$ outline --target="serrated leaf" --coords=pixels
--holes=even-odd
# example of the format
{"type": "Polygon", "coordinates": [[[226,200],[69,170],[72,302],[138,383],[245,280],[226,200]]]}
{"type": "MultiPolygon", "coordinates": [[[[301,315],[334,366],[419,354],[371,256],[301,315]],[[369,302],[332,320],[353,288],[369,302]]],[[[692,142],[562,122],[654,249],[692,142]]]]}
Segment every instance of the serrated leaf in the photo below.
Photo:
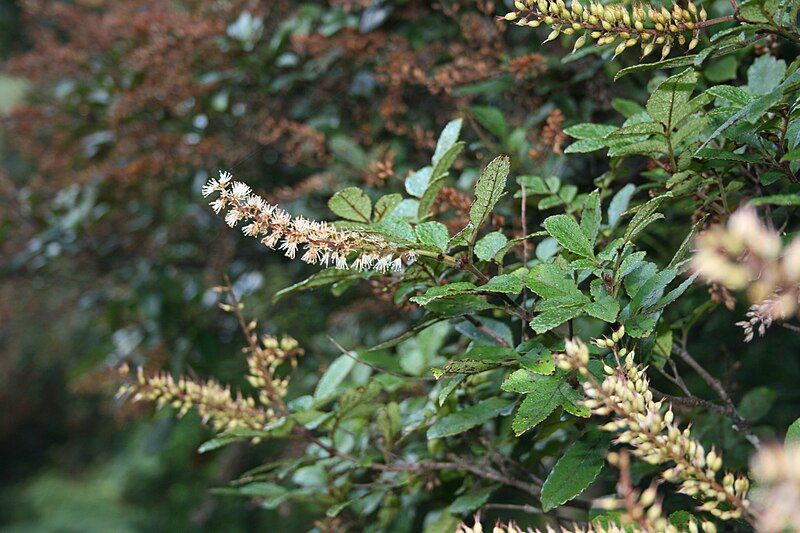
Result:
{"type": "Polygon", "coordinates": [[[617,130],[618,128],[614,126],[602,124],[582,123],[566,128],[563,132],[576,139],[603,139],[610,134],[617,130]]]}
{"type": "Polygon", "coordinates": [[[456,282],[440,286],[429,287],[424,294],[410,298],[410,301],[418,304],[424,306],[437,299],[462,294],[472,294],[478,289],[474,284],[467,282],[456,282]]]}
{"type": "Polygon", "coordinates": [[[694,70],[690,68],[678,74],[668,78],[658,85],[646,104],[646,108],[649,114],[653,119],[662,123],[670,130],[684,118],[688,111],[688,103],[697,81],[697,75],[694,70]]]}
{"type": "Polygon", "coordinates": [[[358,187],[348,187],[334,194],[328,202],[328,207],[337,215],[347,220],[369,223],[371,219],[372,207],[371,199],[358,187]]]}
{"type": "Polygon", "coordinates": [[[447,251],[450,236],[446,226],[440,222],[431,221],[418,224],[415,228],[415,232],[420,243],[434,247],[443,252],[447,251]]]}
{"type": "Polygon", "coordinates": [[[595,151],[608,146],[609,142],[602,138],[588,138],[586,139],[581,139],[569,145],[564,151],[565,154],[580,153],[587,153],[595,151]]]}
{"type": "Polygon", "coordinates": [[[611,445],[611,435],[598,431],[591,431],[573,444],[554,466],[543,485],[541,494],[542,510],[546,512],[571,500],[583,492],[597,478],[605,463],[605,457],[611,445]]]}
{"type": "Polygon", "coordinates": [[[512,274],[502,274],[492,278],[485,284],[477,288],[480,291],[484,291],[517,295],[522,291],[523,285],[522,281],[516,276],[512,274]]]}
{"type": "Polygon", "coordinates": [[[510,401],[500,398],[495,397],[467,407],[443,417],[438,420],[428,429],[427,434],[428,439],[441,438],[454,435],[461,433],[495,418],[510,405],[510,401]]]}
{"type": "Polygon", "coordinates": [[[667,285],[675,278],[677,273],[672,269],[666,269],[653,276],[644,283],[635,294],[632,299],[630,305],[630,310],[631,314],[635,314],[641,309],[645,309],[657,303],[662,296],[667,285]]]}
{"type": "Polygon", "coordinates": [[[411,243],[415,242],[416,235],[412,226],[405,220],[392,216],[388,216],[372,226],[374,230],[388,237],[392,240],[398,242],[406,242],[411,243]]]}
{"type": "Polygon", "coordinates": [[[551,298],[560,296],[580,294],[576,283],[569,275],[568,271],[552,263],[542,263],[532,267],[526,277],[525,282],[529,289],[542,298],[551,298]]]}
{"type": "Polygon", "coordinates": [[[687,66],[694,64],[697,55],[693,54],[650,63],[641,63],[622,69],[615,75],[614,80],[615,81],[619,80],[620,78],[629,74],[659,69],[677,68],[687,66]]]}
{"type": "Polygon", "coordinates": [[[486,235],[476,242],[474,250],[476,256],[482,261],[492,260],[495,256],[506,244],[508,240],[505,235],[500,232],[491,232],[486,235]]]}
{"type": "Polygon", "coordinates": [[[589,417],[589,410],[578,404],[582,399],[581,395],[567,383],[556,377],[541,377],[524,370],[517,370],[502,385],[503,390],[510,392],[518,392],[526,395],[517,412],[512,423],[512,427],[517,437],[537,425],[550,415],[557,407],[561,406],[570,413],[583,417],[589,417]]]}
{"type": "Polygon", "coordinates": [[[458,140],[462,125],[463,120],[459,118],[449,122],[445,127],[439,137],[435,151],[432,160],[432,164],[435,166],[444,155],[458,140]]]}
{"type": "Polygon", "coordinates": [[[634,216],[629,224],[624,237],[626,241],[629,241],[647,225],[653,221],[652,216],[658,208],[665,198],[672,198],[672,193],[666,193],[652,199],[639,207],[634,216]]]}
{"type": "Polygon", "coordinates": [[[747,71],[748,78],[747,89],[750,94],[757,95],[764,95],[769,93],[775,89],[781,82],[786,72],[786,62],[778,59],[770,55],[766,54],[756,58],[754,62],[747,71]]]}
{"type": "Polygon", "coordinates": [[[510,169],[510,159],[505,156],[500,156],[491,161],[484,169],[477,181],[475,188],[475,200],[469,211],[470,220],[476,232],[480,229],[497,202],[504,193],[507,179],[510,169]]]}
{"type": "Polygon", "coordinates": [[[595,190],[587,196],[582,210],[580,228],[593,245],[595,241],[598,233],[601,221],[601,208],[599,196],[599,191],[595,190]]]}
{"type": "Polygon", "coordinates": [[[586,305],[584,309],[587,314],[594,317],[609,323],[613,323],[616,319],[620,309],[619,304],[616,299],[609,295],[606,295],[591,303],[586,305]]]}
{"type": "Polygon", "coordinates": [[[719,85],[708,88],[706,92],[717,98],[722,99],[738,107],[742,107],[753,101],[753,97],[748,92],[741,88],[727,85],[719,85]]]}
{"type": "Polygon", "coordinates": [[[594,254],[592,244],[572,217],[563,214],[549,217],[545,220],[543,224],[548,233],[564,248],[576,254],[587,258],[594,259],[594,254]]]}
{"type": "Polygon", "coordinates": [[[539,314],[532,320],[530,324],[537,334],[542,334],[578,316],[583,312],[583,308],[579,306],[561,307],[550,309],[539,314]]]}
{"type": "Polygon", "coordinates": [[[427,166],[418,170],[405,179],[405,185],[406,191],[411,195],[420,198],[426,191],[430,183],[433,172],[433,167],[427,166]]]}
{"type": "Polygon", "coordinates": [[[618,144],[610,148],[608,154],[609,157],[618,157],[637,154],[645,155],[660,154],[667,154],[669,151],[669,146],[664,140],[658,139],[653,139],[635,142],[628,144],[618,144]]]}
{"type": "Polygon", "coordinates": [[[379,222],[391,213],[403,199],[399,193],[393,193],[380,197],[373,208],[373,222],[379,222]]]}
{"type": "Polygon", "coordinates": [[[767,205],[772,205],[789,206],[800,205],[800,194],[780,194],[776,195],[761,196],[750,201],[749,204],[754,206],[767,205]]]}
{"type": "Polygon", "coordinates": [[[483,505],[497,488],[494,486],[473,490],[471,490],[455,499],[450,507],[450,513],[459,514],[471,513],[483,505]]]}

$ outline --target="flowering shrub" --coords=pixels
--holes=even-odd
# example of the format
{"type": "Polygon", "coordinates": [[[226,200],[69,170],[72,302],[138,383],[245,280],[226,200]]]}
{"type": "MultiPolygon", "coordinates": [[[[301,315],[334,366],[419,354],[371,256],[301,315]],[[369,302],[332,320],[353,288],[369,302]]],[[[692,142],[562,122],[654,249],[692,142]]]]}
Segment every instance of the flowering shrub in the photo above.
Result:
{"type": "MultiPolygon", "coordinates": [[[[284,445],[219,492],[253,499],[266,509],[311,509],[318,530],[417,531],[482,531],[498,520],[497,530],[653,531],[786,530],[797,526],[800,419],[792,387],[798,364],[792,352],[752,348],[776,334],[778,346],[796,333],[800,276],[796,230],[800,133],[797,5],[757,0],[705,6],[682,2],[655,6],[541,0],[502,5],[448,1],[431,8],[403,2],[345,3],[329,11],[275,2],[275,17],[244,10],[245,4],[189,2],[177,13],[160,2],[131,2],[127,11],[33,5],[41,17],[79,9],[132,36],[116,51],[137,75],[108,82],[118,96],[95,103],[96,91],[66,88],[76,104],[97,113],[79,152],[64,136],[65,155],[39,164],[38,172],[59,176],[67,159],[85,170],[80,187],[89,187],[93,174],[161,196],[192,187],[211,203],[204,213],[186,208],[186,226],[209,233],[211,212],[258,244],[246,264],[285,259],[277,269],[305,277],[268,295],[276,302],[260,330],[240,299],[241,278],[221,288],[221,307],[244,336],[246,377],[228,385],[184,369],[129,368],[134,349],[114,359],[121,397],[187,413],[194,408],[216,434],[199,447],[204,454],[239,443],[284,445]],[[124,24],[126,15],[145,22],[150,14],[168,29],[149,36],[124,24]],[[157,128],[143,137],[167,143],[157,150],[140,150],[126,128],[157,128]],[[236,171],[192,181],[186,170],[213,162],[236,171]],[[169,60],[175,41],[200,51],[172,70],[169,60]],[[425,33],[454,22],[458,38],[426,43],[425,33]],[[634,45],[646,56],[658,48],[661,60],[621,65],[634,45]],[[150,159],[177,142],[175,162],[150,159]],[[250,160],[265,147],[279,151],[277,159],[250,160]],[[319,192],[331,193],[326,210],[309,197],[319,192]],[[272,193],[258,194],[263,172],[269,175],[272,193]],[[605,98],[608,87],[620,87],[625,98],[605,98]],[[223,128],[225,121],[244,131],[241,140],[223,128]],[[527,40],[546,36],[546,46],[532,50],[527,40]],[[143,169],[169,177],[154,184],[143,169]],[[171,120],[151,121],[152,106],[171,120]],[[331,310],[327,323],[303,327],[331,310]],[[581,87],[580,99],[558,93],[581,87]],[[346,100],[324,110],[336,93],[346,100]],[[742,292],[750,310],[735,307],[742,292]]],[[[31,103],[8,120],[30,139],[38,129],[22,118],[58,111],[35,125],[54,136],[74,117],[62,105],[31,103]]],[[[101,81],[119,58],[89,61],[90,43],[65,53],[64,68],[93,63],[101,81]]],[[[143,231],[142,239],[155,247],[171,237],[143,231]]],[[[109,221],[122,230],[132,224],[123,209],[109,221]]],[[[34,51],[15,68],[24,73],[42,56],[34,51]]],[[[220,261],[199,245],[191,256],[220,261]]],[[[92,185],[108,196],[114,187],[92,185]]],[[[102,228],[81,227],[88,237],[102,228]]]]}

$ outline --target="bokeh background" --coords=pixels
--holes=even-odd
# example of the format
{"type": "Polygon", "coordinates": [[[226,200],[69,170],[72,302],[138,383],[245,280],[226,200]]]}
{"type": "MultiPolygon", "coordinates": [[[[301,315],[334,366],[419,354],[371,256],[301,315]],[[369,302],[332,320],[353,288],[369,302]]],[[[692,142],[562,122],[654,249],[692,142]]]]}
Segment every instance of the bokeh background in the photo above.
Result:
{"type": "MultiPolygon", "coordinates": [[[[542,49],[539,35],[496,21],[503,3],[486,0],[332,0],[328,2],[232,0],[0,0],[0,428],[0,531],[132,531],[251,530],[280,524],[283,531],[306,530],[320,514],[313,502],[264,510],[250,500],[212,493],[269,455],[287,453],[276,444],[234,446],[206,455],[195,451],[211,435],[194,414],[182,419],[114,401],[115,381],[107,369],[124,359],[146,366],[238,383],[244,366],[236,324],[217,309],[214,288],[228,276],[267,332],[292,334],[308,351],[295,386],[312,388],[318,371],[337,353],[327,334],[347,345],[369,342],[394,310],[392,286],[364,283],[340,296],[345,286],[324,293],[298,292],[275,302],[273,294],[310,274],[303,265],[282,260],[225,227],[206,207],[198,190],[216,169],[226,168],[290,211],[329,219],[325,200],[337,190],[353,183],[368,189],[401,190],[408,171],[429,159],[439,131],[448,120],[463,115],[473,167],[492,154],[511,153],[515,171],[562,175],[566,199],[605,171],[602,157],[564,158],[564,124],[615,119],[627,103],[619,95],[645,95],[635,75],[611,86],[608,62],[590,53],[572,55],[555,42],[542,49]]],[[[458,226],[470,204],[468,189],[447,186],[436,202],[444,218],[458,226]]],[[[737,60],[732,57],[716,61],[708,71],[716,83],[737,78],[737,60]]],[[[734,313],[706,341],[712,351],[721,332],[738,339],[734,313]]],[[[769,379],[770,370],[760,367],[755,383],[769,379]]],[[[781,346],[781,334],[760,349],[781,346]]],[[[784,398],[797,402],[796,391],[780,391],[784,398]]],[[[465,171],[463,184],[475,177],[465,171]]]]}

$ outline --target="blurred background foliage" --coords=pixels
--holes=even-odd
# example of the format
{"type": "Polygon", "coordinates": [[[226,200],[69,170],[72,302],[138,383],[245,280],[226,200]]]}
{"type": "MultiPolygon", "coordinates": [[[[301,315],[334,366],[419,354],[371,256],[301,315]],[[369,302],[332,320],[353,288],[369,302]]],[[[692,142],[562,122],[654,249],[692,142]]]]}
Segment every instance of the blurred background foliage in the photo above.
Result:
{"type": "MultiPolygon", "coordinates": [[[[641,80],[631,76],[611,86],[615,65],[591,50],[571,56],[555,42],[541,50],[539,34],[495,21],[508,7],[490,0],[332,0],[328,2],[220,0],[1,0],[0,5],[0,111],[3,115],[0,139],[0,391],[0,528],[11,531],[247,530],[279,522],[284,531],[308,529],[321,510],[312,505],[264,511],[254,503],[209,493],[267,457],[289,452],[273,444],[233,446],[211,454],[198,454],[195,449],[211,435],[191,416],[179,421],[138,406],[120,406],[112,400],[116,384],[105,368],[127,358],[147,367],[235,381],[242,373],[241,340],[232,319],[217,310],[213,288],[228,275],[267,331],[295,336],[307,350],[295,387],[313,388],[315,377],[337,352],[328,334],[346,346],[373,341],[397,324],[391,287],[365,284],[336,299],[329,293],[298,293],[274,303],[273,293],[304,278],[310,271],[228,231],[200,200],[200,185],[219,168],[231,170],[271,200],[297,213],[329,219],[325,200],[338,189],[354,184],[368,189],[400,190],[408,172],[430,158],[438,132],[450,118],[465,116],[465,135],[473,169],[495,153],[511,153],[514,172],[562,176],[562,186],[541,208],[564,205],[606,170],[602,156],[563,157],[566,124],[620,120],[616,110],[632,104],[619,95],[646,97],[641,80]]],[[[469,205],[468,187],[475,176],[465,171],[458,186],[445,188],[437,200],[440,211],[459,225],[469,205]]],[[[706,75],[718,82],[737,77],[737,60],[731,56],[712,64],[706,75]]],[[[706,325],[710,351],[722,337],[740,338],[732,316],[727,323],[706,325]]],[[[759,343],[761,351],[788,346],[780,334],[759,343]]],[[[679,242],[683,235],[665,225],[664,239],[679,242]]],[[[751,367],[730,370],[757,375],[751,367]]]]}

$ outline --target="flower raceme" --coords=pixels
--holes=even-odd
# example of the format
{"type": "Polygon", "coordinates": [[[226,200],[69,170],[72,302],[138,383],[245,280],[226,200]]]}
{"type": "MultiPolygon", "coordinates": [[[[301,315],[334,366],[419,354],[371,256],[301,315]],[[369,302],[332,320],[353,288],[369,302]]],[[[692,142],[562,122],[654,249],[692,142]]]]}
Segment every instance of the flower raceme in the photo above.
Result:
{"type": "Polygon", "coordinates": [[[247,236],[258,238],[269,248],[283,250],[287,258],[294,259],[302,249],[300,260],[310,264],[319,264],[326,267],[330,265],[340,269],[375,270],[382,272],[403,270],[403,260],[409,263],[416,259],[413,250],[401,251],[379,235],[353,230],[341,230],[326,222],[311,220],[301,216],[294,217],[276,205],[270,204],[261,197],[253,193],[249,186],[239,181],[233,181],[231,173],[220,171],[219,179],[211,178],[202,189],[203,196],[220,195],[210,203],[216,214],[226,210],[225,221],[231,228],[243,222],[242,232],[247,236]]]}
{"type": "Polygon", "coordinates": [[[726,471],[720,480],[718,475],[722,466],[722,456],[713,449],[707,452],[701,443],[693,438],[689,427],[681,430],[675,422],[671,406],[662,414],[662,401],[654,401],[645,370],[634,364],[634,353],[618,345],[625,331],[621,330],[608,339],[599,339],[595,342],[598,346],[610,348],[618,363],[615,368],[604,364],[604,379],[600,382],[589,370],[589,348],[578,339],[567,340],[565,353],[557,356],[557,363],[563,370],[577,370],[586,380],[582,386],[588,398],[584,404],[597,416],[614,416],[611,421],[601,426],[601,429],[618,433],[617,442],[631,446],[633,455],[650,464],[668,466],[660,475],[664,480],[677,484],[680,492],[704,501],[699,509],[710,513],[719,519],[726,520],[744,518],[752,521],[747,496],[750,480],[726,471]]]}
{"type": "Polygon", "coordinates": [[[279,376],[278,368],[287,363],[295,369],[297,357],[303,354],[296,340],[290,337],[280,339],[267,335],[258,336],[248,325],[249,344],[247,362],[249,371],[246,379],[258,392],[257,399],[232,390],[230,386],[221,384],[215,380],[199,381],[183,376],[176,379],[170,374],[164,372],[148,376],[140,366],[133,377],[127,364],[123,364],[116,372],[126,382],[119,388],[118,397],[129,397],[134,401],[154,402],[159,408],[169,406],[177,410],[181,417],[192,408],[196,409],[205,423],[220,431],[242,428],[261,429],[284,414],[284,400],[289,384],[289,376],[279,376]]]}
{"type": "Polygon", "coordinates": [[[543,24],[552,28],[545,42],[555,39],[560,34],[570,35],[577,32],[584,32],[575,43],[573,52],[585,45],[588,37],[596,40],[598,46],[607,45],[618,42],[615,52],[615,56],[638,44],[642,49],[642,57],[649,55],[657,47],[661,47],[661,58],[667,57],[676,41],[680,45],[686,44],[687,34],[691,34],[687,49],[692,50],[699,43],[699,29],[714,21],[707,21],[707,14],[704,8],[699,9],[690,1],[685,9],[673,2],[670,10],[662,6],[658,8],[650,5],[638,4],[630,8],[623,3],[604,5],[599,2],[591,2],[586,6],[574,0],[568,8],[563,0],[516,0],[515,10],[502,17],[519,25],[535,28],[543,24]]]}

